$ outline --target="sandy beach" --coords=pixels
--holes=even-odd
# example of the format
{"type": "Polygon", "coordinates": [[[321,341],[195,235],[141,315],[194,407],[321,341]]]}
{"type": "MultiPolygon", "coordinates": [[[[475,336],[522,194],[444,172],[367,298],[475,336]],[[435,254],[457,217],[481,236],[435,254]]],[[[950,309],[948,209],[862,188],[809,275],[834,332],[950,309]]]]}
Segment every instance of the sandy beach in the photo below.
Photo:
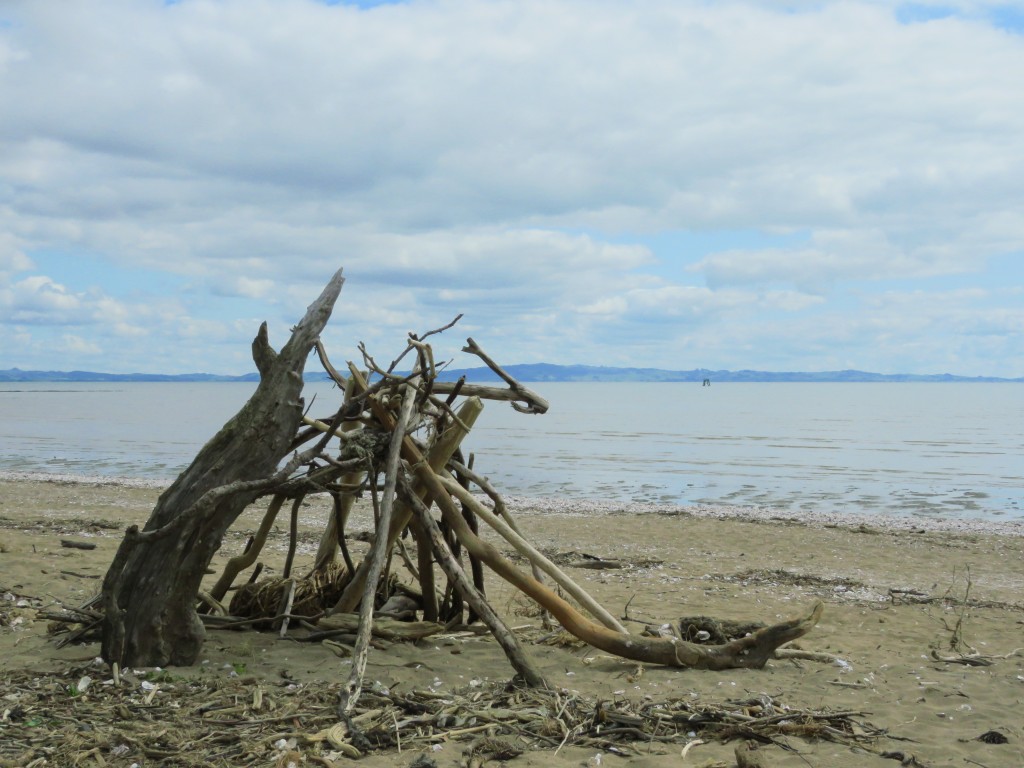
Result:
{"type": "MultiPolygon", "coordinates": [[[[487,596],[518,634],[562,702],[609,702],[636,711],[672,701],[748,717],[768,707],[797,721],[809,713],[843,713],[853,725],[842,741],[793,730],[761,744],[757,752],[765,768],[886,765],[1020,767],[1024,760],[1024,527],[1016,523],[951,523],[789,515],[765,510],[705,507],[688,509],[511,500],[513,510],[530,541],[555,560],[633,632],[688,616],[772,622],[805,614],[817,599],[826,602],[824,617],[798,648],[828,654],[827,660],[775,659],[762,670],[701,671],[641,666],[571,643],[542,624],[529,602],[490,574],[487,596]]],[[[117,686],[98,657],[98,643],[57,647],[44,614],[83,604],[95,593],[127,525],[146,521],[159,489],[108,484],[6,479],[0,490],[0,765],[343,765],[349,760],[324,742],[301,737],[329,727],[332,697],[352,668],[327,645],[253,631],[209,630],[201,665],[189,668],[126,672],[117,686]],[[203,706],[229,696],[234,703],[230,717],[203,706]],[[95,549],[68,548],[61,539],[95,544],[95,549]]],[[[383,750],[368,750],[358,763],[368,766],[507,764],[511,766],[735,766],[734,750],[744,739],[716,740],[696,726],[665,728],[644,741],[623,739],[604,749],[560,735],[546,740],[503,731],[514,751],[469,755],[467,749],[489,731],[469,718],[450,735],[424,728],[423,736],[383,750]]],[[[392,691],[429,692],[433,700],[475,692],[482,708],[513,674],[498,644],[486,636],[458,633],[377,649],[370,655],[366,683],[392,691]]],[[[329,508],[315,498],[302,509],[298,569],[308,569],[329,508]]],[[[214,562],[211,582],[258,524],[263,510],[252,508],[235,525],[214,562]]],[[[286,523],[281,522],[262,558],[268,575],[280,571],[287,542],[286,523]]],[[[367,510],[360,510],[350,530],[370,530],[367,510]]]]}

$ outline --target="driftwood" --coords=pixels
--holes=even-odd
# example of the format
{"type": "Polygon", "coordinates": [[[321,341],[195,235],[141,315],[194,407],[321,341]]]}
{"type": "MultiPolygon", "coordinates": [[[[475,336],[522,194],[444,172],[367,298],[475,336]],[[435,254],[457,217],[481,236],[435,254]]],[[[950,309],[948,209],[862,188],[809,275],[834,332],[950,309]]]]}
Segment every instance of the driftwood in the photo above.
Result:
{"type": "MultiPolygon", "coordinates": [[[[368,565],[360,606],[360,619],[356,637],[353,667],[347,684],[342,694],[341,711],[347,713],[354,707],[358,699],[366,666],[372,627],[373,612],[377,589],[387,556],[389,542],[386,537],[378,536],[367,559],[368,565]]],[[[411,421],[416,398],[416,390],[410,387],[405,391],[399,416],[393,432],[386,463],[386,480],[384,490],[384,500],[378,518],[378,528],[382,531],[390,530],[397,480],[401,445],[411,421]]]]}
{"type": "Polygon", "coordinates": [[[597,648],[622,657],[644,662],[673,666],[715,669],[763,667],[778,647],[804,635],[818,623],[824,605],[818,602],[809,614],[801,618],[767,627],[746,637],[718,646],[703,646],[670,637],[642,637],[607,628],[589,619],[551,589],[518,569],[502,557],[498,550],[474,534],[462,518],[439,477],[425,463],[415,463],[414,468],[417,476],[430,490],[446,521],[466,547],[501,577],[533,599],[552,614],[567,631],[597,648]]]}
{"type": "MultiPolygon", "coordinates": [[[[336,561],[339,550],[344,556],[346,565],[351,572],[353,568],[344,537],[344,528],[357,496],[356,490],[367,473],[365,467],[343,475],[340,479],[340,485],[346,489],[332,494],[333,506],[333,513],[323,533],[318,550],[314,568],[318,569],[336,561]]],[[[354,384],[351,379],[345,384],[343,408],[349,407],[352,402],[354,384]]],[[[362,424],[355,421],[343,423],[341,429],[343,436],[361,428],[362,424]]],[[[330,426],[304,416],[304,423],[311,424],[317,429],[327,430],[330,426]]],[[[322,344],[318,341],[317,349],[322,362],[326,361],[326,354],[322,344]]]]}
{"type": "MultiPolygon", "coordinates": [[[[434,622],[416,622],[400,621],[386,617],[377,616],[370,630],[373,636],[387,640],[406,641],[414,641],[440,633],[445,630],[445,626],[434,622]]],[[[335,614],[321,618],[316,625],[322,630],[335,631],[344,633],[355,634],[363,623],[360,614],[335,614]]]]}
{"type": "Polygon", "coordinates": [[[302,375],[307,356],[326,324],[344,282],[340,269],[292,332],[291,338],[278,354],[271,347],[265,322],[253,343],[253,356],[262,380],[249,402],[203,447],[188,469],[161,495],[144,529],[129,527],[103,582],[104,619],[102,654],[106,662],[129,666],[191,665],[197,660],[205,633],[195,607],[200,582],[226,531],[251,502],[287,477],[309,457],[296,455],[282,471],[277,467],[290,446],[302,416],[302,375]]]}
{"type": "Polygon", "coordinates": [[[276,517],[287,498],[282,494],[277,494],[273,498],[255,536],[250,542],[246,551],[230,560],[217,583],[210,592],[212,598],[219,601],[223,600],[238,574],[255,562],[265,543],[276,517]]]}
{"type": "Polygon", "coordinates": [[[443,569],[463,597],[481,618],[505,652],[512,666],[530,687],[547,687],[546,681],[529,660],[515,635],[476,589],[454,558],[437,524],[426,505],[420,500],[409,482],[405,479],[402,489],[407,502],[412,506],[430,536],[434,551],[443,569]]]}
{"type": "Polygon", "coordinates": [[[93,550],[98,546],[92,542],[84,542],[75,540],[61,539],[60,542],[61,546],[65,548],[70,548],[84,550],[93,550]]]}
{"type": "Polygon", "coordinates": [[[428,627],[462,623],[465,611],[495,636],[519,676],[531,687],[545,684],[516,636],[486,600],[483,575],[491,572],[523,592],[578,639],[609,653],[647,663],[711,669],[763,666],[782,645],[809,632],[822,615],[820,602],[801,618],[769,626],[749,626],[739,635],[716,631],[729,622],[713,623],[712,632],[692,620],[670,633],[633,634],[536,548],[508,515],[498,491],[463,462],[459,447],[482,412],[485,399],[505,401],[524,414],[544,414],[549,404],[498,366],[472,338],[463,350],[477,356],[505,382],[505,388],[442,381],[428,338],[454,325],[410,337],[405,350],[387,368],[378,364],[361,345],[361,363],[349,362],[344,376],[332,365],[319,338],[343,283],[340,270],[295,329],[279,355],[270,348],[264,324],[252,347],[262,381],[248,404],[202,449],[191,465],[162,496],[144,529],[129,528],[103,582],[103,657],[124,667],[194,663],[202,643],[204,622],[217,627],[269,624],[296,639],[315,639],[325,632],[341,634],[352,643],[353,671],[339,692],[339,714],[344,718],[356,711],[367,656],[387,619],[378,611],[401,588],[402,600],[392,599],[384,612],[408,617],[419,612],[428,627]],[[225,532],[244,509],[261,498],[271,499],[259,530],[243,553],[232,558],[208,594],[199,592],[202,577],[225,532]],[[292,574],[299,504],[311,493],[330,494],[333,506],[311,574],[292,574]],[[283,578],[235,587],[235,580],[258,561],[270,527],[286,502],[291,502],[290,543],[283,578]],[[302,368],[314,348],[326,372],[346,393],[336,413],[315,417],[302,411],[302,368]],[[356,564],[346,524],[352,502],[364,488],[371,494],[376,519],[368,553],[356,564]],[[519,569],[477,533],[480,520],[492,528],[529,562],[529,571],[519,569]],[[391,571],[391,557],[398,551],[416,583],[404,585],[391,571]],[[401,536],[410,531],[417,551],[410,556],[401,536]],[[395,372],[404,358],[411,373],[395,372]],[[228,610],[223,603],[231,590],[236,591],[228,610]]]}

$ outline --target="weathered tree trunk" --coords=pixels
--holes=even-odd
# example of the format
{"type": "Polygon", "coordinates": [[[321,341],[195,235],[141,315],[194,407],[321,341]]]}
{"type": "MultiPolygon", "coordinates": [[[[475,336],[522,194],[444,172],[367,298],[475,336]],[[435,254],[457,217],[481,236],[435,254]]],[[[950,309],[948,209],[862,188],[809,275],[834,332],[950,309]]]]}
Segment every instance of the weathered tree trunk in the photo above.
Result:
{"type": "Polygon", "coordinates": [[[301,394],[305,361],[330,316],[344,281],[340,269],[304,316],[279,354],[270,347],[265,322],[253,343],[253,356],[261,377],[257,390],[247,403],[201,450],[190,465],[160,497],[143,531],[130,526],[105,577],[102,592],[105,610],[102,656],[109,663],[131,666],[191,665],[198,659],[205,633],[194,606],[201,580],[227,529],[250,503],[285,478],[294,467],[278,470],[300,425],[303,405],[301,394]]]}

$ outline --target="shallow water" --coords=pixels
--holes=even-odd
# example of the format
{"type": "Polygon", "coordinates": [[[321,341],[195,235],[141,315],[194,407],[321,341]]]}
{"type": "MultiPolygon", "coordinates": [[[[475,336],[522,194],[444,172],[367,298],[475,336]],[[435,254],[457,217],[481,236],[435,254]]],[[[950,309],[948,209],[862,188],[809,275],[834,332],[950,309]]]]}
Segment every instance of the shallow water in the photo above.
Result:
{"type": "MultiPolygon", "coordinates": [[[[1024,441],[1018,428],[1024,421],[1024,387],[1013,384],[922,384],[722,383],[707,387],[689,383],[560,383],[530,385],[551,401],[551,411],[543,416],[525,416],[500,403],[489,403],[465,447],[476,454],[476,468],[510,496],[548,496],[673,504],[714,503],[769,506],[780,509],[901,515],[1024,519],[1024,441]]],[[[22,384],[0,384],[0,470],[170,480],[185,467],[198,449],[252,394],[254,384],[212,383],[22,384]]],[[[340,397],[328,384],[307,386],[307,401],[316,394],[315,415],[328,415],[340,397]]]]}

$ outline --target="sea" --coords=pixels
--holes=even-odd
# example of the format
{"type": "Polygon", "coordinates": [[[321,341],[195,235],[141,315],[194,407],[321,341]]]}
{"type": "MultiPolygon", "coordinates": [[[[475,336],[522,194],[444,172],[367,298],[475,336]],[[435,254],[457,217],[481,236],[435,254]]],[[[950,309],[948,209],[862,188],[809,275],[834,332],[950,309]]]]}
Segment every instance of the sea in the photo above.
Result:
{"type": "MultiPolygon", "coordinates": [[[[795,511],[953,519],[1024,520],[1024,386],[1013,383],[713,383],[592,383],[530,383],[552,406],[546,415],[523,415],[501,402],[489,402],[464,446],[473,455],[475,468],[507,496],[667,505],[721,504],[795,511]]],[[[181,473],[201,447],[255,390],[253,383],[46,383],[0,383],[0,472],[165,484],[181,473]]],[[[304,395],[312,416],[329,417],[340,403],[340,392],[329,383],[306,384],[304,395]]]]}

